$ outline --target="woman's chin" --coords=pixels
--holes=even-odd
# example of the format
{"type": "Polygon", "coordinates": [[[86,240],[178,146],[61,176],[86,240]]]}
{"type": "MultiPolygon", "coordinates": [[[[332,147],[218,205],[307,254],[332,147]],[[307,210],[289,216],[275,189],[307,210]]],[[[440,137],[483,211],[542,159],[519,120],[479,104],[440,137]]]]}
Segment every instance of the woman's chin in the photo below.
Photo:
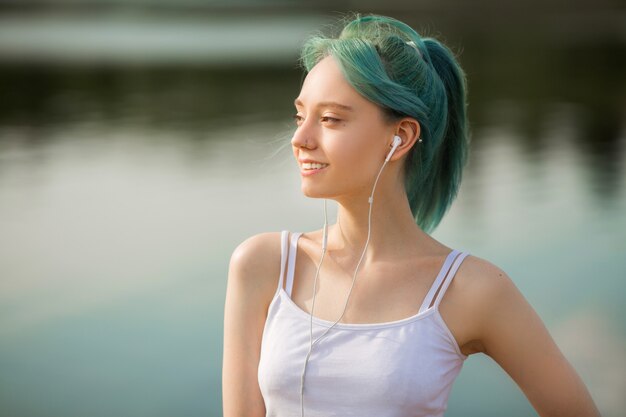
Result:
{"type": "Polygon", "coordinates": [[[330,194],[329,193],[319,189],[315,187],[306,186],[304,183],[301,188],[302,193],[305,197],[318,199],[319,198],[330,198],[330,194]]]}
{"type": "Polygon", "coordinates": [[[305,197],[312,198],[323,198],[323,195],[319,193],[310,191],[311,190],[304,190],[303,188],[302,192],[305,197]]]}

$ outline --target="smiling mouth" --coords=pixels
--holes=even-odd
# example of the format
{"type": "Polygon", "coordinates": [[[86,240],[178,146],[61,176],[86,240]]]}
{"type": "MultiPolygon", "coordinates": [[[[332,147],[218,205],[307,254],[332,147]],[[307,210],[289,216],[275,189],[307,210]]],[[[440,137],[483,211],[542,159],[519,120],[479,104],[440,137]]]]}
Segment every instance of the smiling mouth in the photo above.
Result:
{"type": "Polygon", "coordinates": [[[326,167],[330,164],[318,163],[303,162],[301,165],[302,169],[305,170],[312,170],[321,169],[326,167]]]}

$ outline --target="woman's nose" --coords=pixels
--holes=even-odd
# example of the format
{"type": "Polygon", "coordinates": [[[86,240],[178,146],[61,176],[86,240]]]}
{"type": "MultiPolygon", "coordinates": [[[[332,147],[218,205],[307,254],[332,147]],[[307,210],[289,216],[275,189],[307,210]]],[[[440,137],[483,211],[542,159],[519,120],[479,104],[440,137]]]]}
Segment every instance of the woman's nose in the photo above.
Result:
{"type": "Polygon", "coordinates": [[[307,148],[308,146],[308,139],[306,139],[305,135],[295,133],[291,141],[292,146],[298,148],[307,148]]]}
{"type": "Polygon", "coordinates": [[[303,125],[300,125],[294,134],[292,138],[291,143],[293,147],[311,149],[315,147],[315,141],[312,134],[310,129],[303,129],[303,125]]]}

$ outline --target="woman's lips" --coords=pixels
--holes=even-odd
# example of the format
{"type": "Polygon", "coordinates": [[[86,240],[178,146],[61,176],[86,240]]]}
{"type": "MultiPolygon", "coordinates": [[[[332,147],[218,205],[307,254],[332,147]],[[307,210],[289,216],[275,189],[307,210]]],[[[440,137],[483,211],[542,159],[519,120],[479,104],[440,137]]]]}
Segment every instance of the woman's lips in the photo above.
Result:
{"type": "Polygon", "coordinates": [[[301,175],[306,176],[313,175],[321,171],[326,168],[329,164],[308,160],[301,160],[300,163],[300,167],[301,175]]]}

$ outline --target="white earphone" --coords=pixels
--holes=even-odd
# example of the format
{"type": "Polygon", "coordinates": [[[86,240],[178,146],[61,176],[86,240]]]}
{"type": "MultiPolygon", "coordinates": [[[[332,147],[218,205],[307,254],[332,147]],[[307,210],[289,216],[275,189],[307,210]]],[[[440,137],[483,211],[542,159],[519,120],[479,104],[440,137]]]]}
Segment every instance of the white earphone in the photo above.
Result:
{"type": "Polygon", "coordinates": [[[395,151],[402,143],[402,142],[401,138],[397,135],[395,135],[393,140],[392,147],[385,160],[386,161],[388,162],[395,151]]]}

